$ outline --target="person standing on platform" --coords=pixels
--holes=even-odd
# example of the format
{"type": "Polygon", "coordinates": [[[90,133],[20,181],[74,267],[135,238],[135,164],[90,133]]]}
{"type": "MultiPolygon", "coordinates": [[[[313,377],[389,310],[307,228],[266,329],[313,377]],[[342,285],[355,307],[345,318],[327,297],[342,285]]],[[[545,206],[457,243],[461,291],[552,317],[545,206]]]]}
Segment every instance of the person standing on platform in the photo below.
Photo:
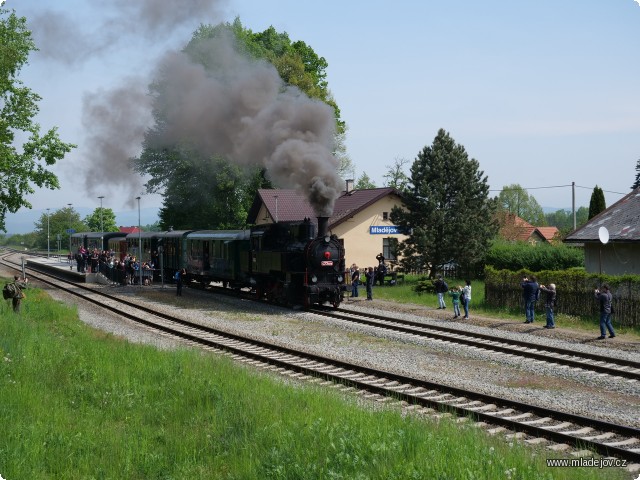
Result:
{"type": "Polygon", "coordinates": [[[366,286],[367,300],[372,300],[372,292],[373,286],[375,282],[375,273],[373,268],[369,267],[365,274],[366,280],[366,286]]]}
{"type": "Polygon", "coordinates": [[[174,277],[176,281],[177,291],[177,296],[182,296],[182,292],[184,277],[186,275],[186,271],[184,268],[178,271],[177,271],[174,277]]]}
{"type": "Polygon", "coordinates": [[[354,265],[354,269],[351,276],[352,286],[352,290],[351,297],[357,297],[359,296],[359,292],[358,288],[360,281],[360,272],[358,267],[354,265]]]}

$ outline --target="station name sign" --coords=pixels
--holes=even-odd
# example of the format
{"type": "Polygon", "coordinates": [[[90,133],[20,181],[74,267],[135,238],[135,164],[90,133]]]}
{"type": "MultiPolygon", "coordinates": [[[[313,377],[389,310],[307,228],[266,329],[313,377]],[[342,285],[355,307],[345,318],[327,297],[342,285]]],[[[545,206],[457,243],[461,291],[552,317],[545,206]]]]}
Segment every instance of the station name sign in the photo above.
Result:
{"type": "Polygon", "coordinates": [[[399,234],[403,234],[404,232],[401,227],[395,226],[370,226],[370,235],[380,234],[393,235],[399,234]]]}

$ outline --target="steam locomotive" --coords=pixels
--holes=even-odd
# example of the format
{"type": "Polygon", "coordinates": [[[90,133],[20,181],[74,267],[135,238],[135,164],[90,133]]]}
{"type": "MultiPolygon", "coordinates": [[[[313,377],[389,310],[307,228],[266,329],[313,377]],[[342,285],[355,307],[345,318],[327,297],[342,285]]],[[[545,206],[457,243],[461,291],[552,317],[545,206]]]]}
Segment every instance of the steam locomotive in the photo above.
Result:
{"type": "Polygon", "coordinates": [[[318,231],[316,235],[316,225],[308,218],[295,222],[282,222],[255,226],[248,230],[187,230],[160,232],[143,232],[126,234],[108,233],[77,233],[72,235],[71,246],[74,254],[81,245],[88,249],[113,250],[121,260],[127,254],[134,255],[141,263],[153,261],[156,272],[164,272],[165,278],[172,278],[174,272],[183,268],[187,271],[185,282],[198,282],[204,285],[214,282],[220,282],[226,287],[237,289],[249,288],[257,298],[284,305],[309,307],[328,303],[337,309],[344,298],[345,284],[345,252],[343,240],[328,232],[328,217],[318,217],[318,231]]]}

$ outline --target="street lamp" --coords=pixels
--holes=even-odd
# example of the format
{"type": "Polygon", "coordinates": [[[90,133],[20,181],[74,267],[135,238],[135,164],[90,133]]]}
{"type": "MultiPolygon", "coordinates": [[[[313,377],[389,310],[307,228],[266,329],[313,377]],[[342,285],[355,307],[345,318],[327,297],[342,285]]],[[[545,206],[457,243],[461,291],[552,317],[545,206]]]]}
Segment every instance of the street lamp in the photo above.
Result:
{"type": "Polygon", "coordinates": [[[104,243],[104,237],[103,232],[104,234],[103,221],[103,216],[102,203],[104,196],[98,196],[97,198],[101,199],[100,200],[100,230],[101,234],[100,243],[100,248],[101,250],[105,250],[104,243]]]}
{"type": "Polygon", "coordinates": [[[141,232],[140,209],[140,201],[141,197],[139,196],[135,198],[138,202],[138,219],[139,241],[139,256],[138,260],[139,270],[139,285],[141,288],[142,284],[142,249],[141,232]]]}
{"type": "Polygon", "coordinates": [[[50,219],[49,221],[50,215],[50,208],[46,208],[47,212],[47,256],[48,260],[50,256],[50,219]]]}
{"type": "Polygon", "coordinates": [[[100,232],[104,232],[103,223],[103,212],[102,207],[103,203],[102,202],[105,197],[103,196],[96,197],[100,199],[100,232]]]}
{"type": "MultiPolygon", "coordinates": [[[[71,240],[71,232],[69,232],[69,252],[72,253],[71,240]]],[[[73,203],[69,203],[66,205],[70,208],[68,209],[71,210],[72,204],[73,203]]],[[[70,215],[70,222],[68,223],[71,223],[71,212],[70,215]]],[[[71,227],[68,229],[71,230],[71,227]]]]}

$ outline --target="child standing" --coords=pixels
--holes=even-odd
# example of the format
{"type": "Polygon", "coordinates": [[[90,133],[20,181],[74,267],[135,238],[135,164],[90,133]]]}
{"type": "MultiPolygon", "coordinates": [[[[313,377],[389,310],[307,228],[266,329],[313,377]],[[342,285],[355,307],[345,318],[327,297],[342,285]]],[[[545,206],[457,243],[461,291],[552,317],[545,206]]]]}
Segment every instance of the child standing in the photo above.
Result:
{"type": "Polygon", "coordinates": [[[462,289],[461,287],[455,287],[457,288],[453,288],[448,292],[452,299],[454,314],[454,319],[460,316],[460,297],[462,289]]]}

